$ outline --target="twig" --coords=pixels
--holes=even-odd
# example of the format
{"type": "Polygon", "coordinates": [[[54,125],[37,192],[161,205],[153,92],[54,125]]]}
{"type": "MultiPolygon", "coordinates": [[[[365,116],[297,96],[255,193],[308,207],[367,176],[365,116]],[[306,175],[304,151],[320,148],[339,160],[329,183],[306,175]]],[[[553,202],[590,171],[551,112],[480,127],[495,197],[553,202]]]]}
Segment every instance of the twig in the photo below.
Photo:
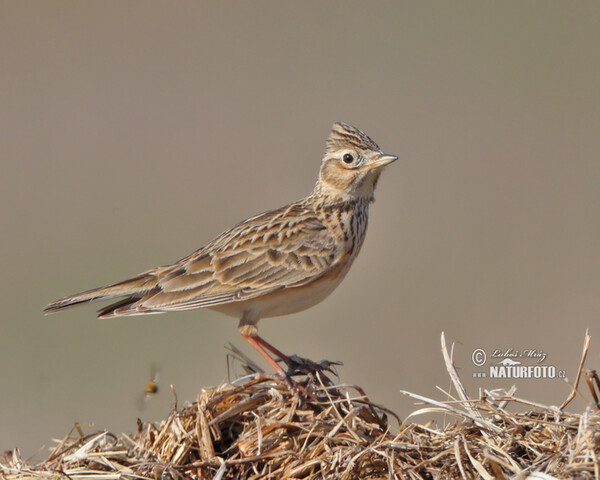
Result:
{"type": "Polygon", "coordinates": [[[586,330],[583,349],[582,356],[579,367],[575,382],[572,388],[571,392],[563,404],[558,409],[562,410],[575,398],[577,391],[578,386],[583,370],[585,362],[588,352],[590,344],[591,338],[589,334],[587,328],[586,330]]]}

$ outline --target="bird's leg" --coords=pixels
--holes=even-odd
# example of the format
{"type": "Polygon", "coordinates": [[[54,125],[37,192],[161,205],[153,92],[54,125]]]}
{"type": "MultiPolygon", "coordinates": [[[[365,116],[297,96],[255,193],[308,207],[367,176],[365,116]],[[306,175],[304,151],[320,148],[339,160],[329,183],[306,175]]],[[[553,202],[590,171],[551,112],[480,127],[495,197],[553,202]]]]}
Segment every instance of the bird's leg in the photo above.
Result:
{"type": "Polygon", "coordinates": [[[289,367],[292,361],[291,361],[290,357],[284,354],[279,350],[261,337],[257,335],[256,338],[257,342],[261,344],[264,348],[268,350],[279,358],[283,362],[289,367]]]}
{"type": "MultiPolygon", "coordinates": [[[[276,372],[285,377],[288,377],[287,373],[286,373],[273,357],[271,357],[267,351],[263,347],[261,343],[264,342],[271,346],[257,335],[247,335],[242,333],[242,337],[260,353],[275,370],[276,372]]],[[[281,355],[281,353],[277,351],[276,355],[281,355]]],[[[283,356],[282,359],[287,357],[283,356]]]]}
{"type": "Polygon", "coordinates": [[[279,376],[284,378],[292,390],[298,391],[298,384],[291,379],[292,375],[302,374],[307,375],[314,380],[317,378],[323,378],[327,384],[331,384],[331,382],[324,373],[325,369],[333,372],[330,367],[335,362],[326,362],[323,364],[317,364],[309,360],[294,355],[290,357],[284,354],[278,349],[262,338],[258,335],[256,326],[257,318],[247,312],[241,319],[238,328],[243,338],[259,352],[275,370],[279,376]],[[287,367],[287,372],[279,365],[278,361],[284,363],[287,367]],[[277,361],[269,352],[277,357],[277,361]]]}
{"type": "Polygon", "coordinates": [[[310,362],[309,360],[301,358],[296,355],[290,356],[284,354],[278,349],[258,335],[246,335],[242,334],[243,338],[258,350],[263,356],[278,372],[283,371],[276,361],[267,351],[267,350],[279,358],[277,359],[284,363],[290,369],[286,373],[289,375],[291,371],[295,371],[305,363],[310,362]]]}
{"type": "Polygon", "coordinates": [[[243,338],[255,348],[267,361],[275,370],[279,374],[288,377],[290,377],[270,354],[266,351],[268,350],[279,357],[279,360],[288,364],[289,358],[277,349],[261,338],[258,335],[256,324],[258,322],[259,318],[257,314],[251,311],[246,311],[240,320],[238,328],[243,338]]]}
{"type": "MultiPolygon", "coordinates": [[[[279,351],[266,342],[257,335],[247,335],[242,333],[242,337],[260,353],[275,370],[280,377],[284,379],[290,391],[298,398],[299,402],[302,402],[302,398],[308,396],[315,396],[305,385],[300,384],[293,380],[289,374],[283,370],[276,360],[271,357],[261,344],[263,342],[277,352],[276,355],[283,355],[279,351]]],[[[287,358],[284,354],[282,358],[287,358]]]]}
{"type": "Polygon", "coordinates": [[[279,374],[285,377],[288,376],[281,366],[276,362],[274,358],[270,356],[268,352],[263,348],[262,339],[258,336],[256,324],[259,319],[258,315],[250,311],[245,311],[239,322],[238,328],[243,338],[259,352],[275,370],[279,374]]]}
{"type": "Polygon", "coordinates": [[[288,368],[287,372],[284,372],[288,378],[298,373],[308,375],[314,380],[321,378],[327,384],[333,384],[325,373],[326,370],[337,375],[332,366],[341,364],[336,362],[325,361],[318,363],[312,361],[306,358],[300,357],[296,355],[287,356],[260,336],[256,335],[251,340],[245,336],[243,337],[260,352],[269,362],[273,366],[277,365],[276,370],[279,373],[283,372],[282,368],[278,365],[276,360],[268,354],[267,350],[278,357],[288,368]]]}

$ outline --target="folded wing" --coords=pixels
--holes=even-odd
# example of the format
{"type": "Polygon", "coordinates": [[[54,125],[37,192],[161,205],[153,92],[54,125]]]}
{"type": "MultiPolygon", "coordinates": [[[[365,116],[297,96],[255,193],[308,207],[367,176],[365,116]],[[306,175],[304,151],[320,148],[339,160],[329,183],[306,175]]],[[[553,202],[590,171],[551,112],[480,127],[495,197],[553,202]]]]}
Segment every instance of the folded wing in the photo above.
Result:
{"type": "Polygon", "coordinates": [[[225,232],[208,245],[172,265],[151,270],[124,282],[64,298],[48,305],[44,311],[53,311],[88,302],[119,297],[125,297],[98,312],[101,318],[185,310],[250,299],[282,289],[305,285],[317,279],[335,265],[342,253],[331,235],[312,210],[297,203],[249,219],[225,232]]]}

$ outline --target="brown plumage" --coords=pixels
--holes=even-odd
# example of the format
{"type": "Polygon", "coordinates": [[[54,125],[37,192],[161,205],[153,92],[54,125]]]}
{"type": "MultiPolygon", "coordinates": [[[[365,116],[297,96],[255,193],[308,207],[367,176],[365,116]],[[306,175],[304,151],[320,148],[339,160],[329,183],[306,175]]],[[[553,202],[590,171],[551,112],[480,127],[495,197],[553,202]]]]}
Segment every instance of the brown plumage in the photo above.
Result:
{"type": "Polygon", "coordinates": [[[284,372],[262,347],[286,359],[281,353],[257,335],[256,324],[260,318],[282,315],[303,310],[323,300],[341,282],[359,251],[366,233],[369,205],[373,200],[373,193],[383,166],[393,162],[398,157],[383,154],[379,147],[362,131],[343,123],[335,123],[327,142],[327,147],[316,186],[307,198],[278,209],[249,218],[221,234],[210,243],[173,264],[152,269],[122,282],[72,295],[50,303],[43,310],[48,313],[91,302],[113,299],[117,301],[99,310],[99,318],[158,313],[208,307],[240,318],[239,328],[242,334],[280,373],[284,372]]]}

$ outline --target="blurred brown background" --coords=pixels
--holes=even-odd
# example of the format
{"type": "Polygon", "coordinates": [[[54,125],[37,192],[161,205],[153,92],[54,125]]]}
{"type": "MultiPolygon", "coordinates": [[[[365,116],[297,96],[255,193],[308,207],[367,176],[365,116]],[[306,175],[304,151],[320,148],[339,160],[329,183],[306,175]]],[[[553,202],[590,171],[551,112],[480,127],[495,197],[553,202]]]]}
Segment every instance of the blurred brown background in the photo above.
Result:
{"type": "Polygon", "coordinates": [[[546,362],[575,376],[586,327],[593,336],[588,366],[600,368],[600,156],[600,8],[597,2],[217,2],[0,2],[1,289],[0,387],[0,450],[19,446],[26,455],[67,432],[74,420],[117,431],[134,431],[136,415],[150,421],[164,417],[173,400],[167,385],[173,384],[181,401],[192,400],[203,386],[219,384],[226,376],[225,345],[229,340],[248,351],[236,330],[237,320],[209,311],[98,321],[91,306],[44,318],[40,308],[60,296],[123,279],[151,267],[179,259],[243,218],[300,198],[312,190],[331,123],[344,120],[366,131],[385,151],[401,156],[381,177],[365,247],[343,285],[324,303],[300,314],[260,322],[262,335],[283,350],[319,359],[342,360],[341,380],[362,385],[373,398],[405,415],[415,408],[399,389],[443,399],[434,386],[449,386],[438,345],[441,331],[456,344],[456,362],[470,392],[516,383],[519,395],[547,404],[559,404],[570,390],[563,380],[474,381],[473,349],[534,348],[548,353],[546,362]],[[135,409],[135,399],[143,389],[152,363],[160,366],[162,391],[142,414],[135,409]]]}

